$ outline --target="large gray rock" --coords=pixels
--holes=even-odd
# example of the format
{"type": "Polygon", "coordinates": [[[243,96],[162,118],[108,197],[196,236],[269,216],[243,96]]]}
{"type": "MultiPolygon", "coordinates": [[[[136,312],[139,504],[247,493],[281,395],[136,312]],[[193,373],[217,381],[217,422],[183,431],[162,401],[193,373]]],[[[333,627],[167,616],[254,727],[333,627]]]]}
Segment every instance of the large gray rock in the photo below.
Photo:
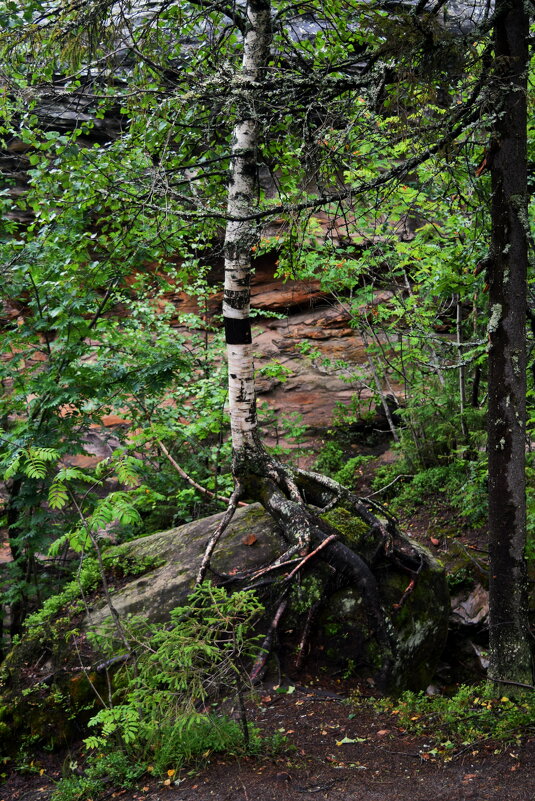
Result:
{"type": "MultiPolygon", "coordinates": [[[[83,600],[73,595],[47,619],[34,623],[4,662],[1,679],[0,720],[0,739],[14,743],[16,730],[46,741],[57,737],[64,742],[81,716],[89,717],[95,687],[106,693],[106,670],[124,657],[125,648],[117,636],[116,656],[95,652],[91,634],[114,629],[109,606],[97,588],[92,595],[83,592],[83,600]]],[[[290,593],[288,610],[279,627],[283,670],[295,669],[295,652],[311,610],[318,608],[305,651],[308,669],[328,668],[329,672],[372,679],[381,669],[381,654],[356,587],[340,586],[331,567],[317,558],[309,560],[290,593]]],[[[124,622],[131,616],[141,616],[150,623],[166,622],[172,609],[183,604],[194,583],[207,541],[222,518],[220,514],[111,548],[104,554],[113,608],[124,622]]],[[[384,611],[396,647],[391,688],[396,691],[405,688],[422,689],[428,684],[446,639],[449,599],[443,568],[422,548],[422,567],[412,592],[405,594],[410,577],[384,559],[374,566],[384,611]]],[[[279,528],[258,504],[239,509],[221,540],[212,561],[215,582],[220,574],[237,574],[267,565],[287,547],[279,528]]],[[[342,509],[328,514],[328,521],[338,529],[341,540],[367,558],[379,545],[364,524],[342,509]]],[[[263,598],[267,613],[260,627],[266,629],[274,614],[269,605],[277,602],[281,590],[271,584],[263,598]]]]}
{"type": "MultiPolygon", "coordinates": [[[[309,611],[319,598],[322,604],[308,644],[311,662],[315,665],[370,679],[380,670],[382,658],[356,588],[329,589],[332,572],[319,558],[308,563],[290,597],[289,609],[281,625],[281,638],[288,656],[282,663],[290,669],[295,646],[299,640],[309,611]]],[[[383,608],[396,643],[391,689],[424,689],[429,682],[445,642],[450,610],[449,595],[443,569],[427,550],[413,543],[420,553],[423,566],[411,592],[404,596],[411,577],[385,560],[375,567],[383,608]]],[[[191,589],[207,542],[222,517],[218,514],[171,530],[127,543],[112,549],[107,555],[120,563],[159,559],[162,565],[131,581],[113,594],[113,604],[120,616],[141,615],[153,622],[164,621],[171,609],[182,603],[191,589]]],[[[221,540],[212,560],[214,576],[257,569],[270,562],[286,548],[285,543],[277,526],[258,503],[239,510],[221,540]]],[[[366,559],[376,552],[378,543],[364,524],[344,510],[330,512],[327,520],[340,531],[340,537],[366,559]]],[[[86,619],[85,626],[98,629],[111,615],[102,598],[86,619]]]]}
{"type": "MultiPolygon", "coordinates": [[[[123,562],[160,561],[159,566],[130,581],[126,585],[112,593],[113,604],[120,616],[142,615],[152,622],[165,621],[171,609],[181,604],[193,587],[207,542],[219,523],[222,515],[218,514],[195,521],[164,532],[160,532],[114,547],[107,552],[107,558],[123,562]]],[[[221,539],[211,562],[213,570],[212,579],[216,581],[217,574],[226,574],[254,568],[268,563],[285,549],[284,541],[276,524],[263,510],[259,503],[239,509],[221,539]]],[[[85,620],[85,627],[97,627],[111,615],[104,599],[100,599],[85,620]]]]}

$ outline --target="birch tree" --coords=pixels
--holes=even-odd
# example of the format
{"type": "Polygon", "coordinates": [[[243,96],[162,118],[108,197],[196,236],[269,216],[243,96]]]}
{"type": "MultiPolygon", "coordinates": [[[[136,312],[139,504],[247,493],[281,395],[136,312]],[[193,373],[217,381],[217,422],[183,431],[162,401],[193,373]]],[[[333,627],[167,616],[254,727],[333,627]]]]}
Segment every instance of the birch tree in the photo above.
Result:
{"type": "MultiPolygon", "coordinates": [[[[106,116],[112,101],[124,108],[124,127],[99,157],[86,155],[87,168],[110,181],[94,202],[94,218],[107,214],[106,203],[132,204],[132,235],[140,215],[151,220],[152,248],[164,262],[189,238],[207,246],[224,227],[225,280],[223,309],[229,374],[229,399],[235,487],[228,509],[205,554],[197,581],[204,581],[213,550],[240,500],[259,500],[278,523],[289,545],[278,561],[315,549],[346,579],[359,588],[382,655],[377,680],[385,686],[395,665],[396,646],[387,611],[381,608],[374,567],[345,545],[321,514],[340,504],[358,516],[382,539],[381,557],[399,564],[415,579],[422,560],[386,513],[326,476],[285,465],[264,448],[256,411],[250,308],[252,256],[266,221],[282,215],[293,221],[319,208],[340,216],[381,204],[381,196],[395,182],[407,180],[421,164],[455,147],[490,114],[488,67],[494,57],[496,68],[492,91],[504,97],[504,113],[495,124],[502,147],[493,173],[495,221],[507,214],[511,224],[500,234],[496,226],[493,247],[498,275],[505,275],[510,263],[502,259],[510,229],[519,232],[525,206],[525,179],[520,177],[518,187],[503,179],[510,161],[520,154],[519,133],[526,120],[518,99],[525,90],[525,18],[508,26],[507,3],[466,2],[368,3],[351,4],[335,0],[327,6],[314,0],[303,5],[265,0],[232,3],[204,0],[165,3],[91,2],[82,8],[36,0],[25,4],[26,19],[10,9],[11,35],[19,44],[9,55],[15,65],[6,86],[21,86],[19,103],[24,120],[43,111],[42,96],[71,97],[75,108],[98,108],[97,120],[106,116]],[[406,115],[411,134],[397,130],[380,163],[366,158],[368,141],[376,142],[376,118],[418,102],[420,85],[436,93],[438,83],[447,96],[442,106],[415,117],[414,108],[406,115]],[[261,163],[281,174],[276,201],[262,204],[258,184],[261,163]],[[28,45],[32,35],[46,41],[51,56],[45,69],[28,45]],[[476,67],[461,79],[464,46],[476,67]],[[298,31],[305,11],[312,20],[313,33],[298,31]],[[121,75],[114,93],[105,84],[112,72],[121,75]],[[459,60],[454,78],[448,74],[452,52],[459,60]],[[504,121],[510,111],[517,127],[512,134],[504,121]],[[521,54],[513,54],[514,36],[521,40],[521,54]],[[489,33],[496,24],[496,44],[490,42],[489,33]],[[402,96],[408,88],[413,94],[410,100],[402,96]],[[332,155],[341,141],[343,153],[332,155]],[[511,58],[518,67],[504,68],[511,58]],[[361,100],[366,113],[355,110],[361,100]],[[311,173],[316,187],[308,189],[311,173]]],[[[508,474],[513,446],[501,450],[506,462],[491,468],[491,476],[506,468],[508,489],[516,488],[495,531],[492,560],[507,570],[505,527],[514,522],[518,534],[514,546],[516,563],[522,572],[521,435],[515,437],[516,468],[508,474]]],[[[506,331],[506,311],[513,303],[500,295],[506,282],[500,279],[492,290],[491,345],[498,357],[490,376],[494,386],[502,381],[503,357],[523,371],[523,350],[502,357],[497,336],[506,331]]],[[[527,637],[524,614],[514,636],[494,639],[493,654],[527,637]]],[[[524,384],[520,380],[514,405],[522,429],[524,384]]],[[[499,679],[511,671],[511,659],[494,657],[499,679]]],[[[525,646],[522,675],[527,682],[530,668],[525,646]]],[[[501,625],[498,594],[492,618],[501,625]]],[[[500,395],[494,416],[502,415],[505,398],[500,395]]],[[[526,284],[524,267],[519,267],[517,286],[526,284]]],[[[524,265],[525,254],[515,250],[515,264],[524,265]]],[[[522,337],[518,315],[514,332],[505,336],[522,337]]],[[[521,2],[514,0],[512,13],[517,21],[521,2]]]]}

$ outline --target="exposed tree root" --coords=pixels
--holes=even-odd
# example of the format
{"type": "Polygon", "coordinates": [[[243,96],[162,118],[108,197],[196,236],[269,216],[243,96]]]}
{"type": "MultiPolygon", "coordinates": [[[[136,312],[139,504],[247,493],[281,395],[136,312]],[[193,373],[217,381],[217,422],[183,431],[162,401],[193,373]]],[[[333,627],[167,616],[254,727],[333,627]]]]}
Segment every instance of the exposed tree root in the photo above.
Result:
{"type": "MultiPolygon", "coordinates": [[[[378,685],[383,685],[387,683],[394,660],[395,644],[386,624],[386,617],[382,609],[376,580],[370,568],[362,558],[340,541],[334,540],[329,543],[323,552],[323,559],[333,567],[359,590],[370,626],[383,654],[383,665],[377,678],[378,685]]],[[[279,524],[283,531],[299,542],[322,542],[332,535],[337,533],[330,525],[308,509],[303,502],[297,503],[286,498],[278,488],[267,483],[262,501],[266,509],[279,524]]]]}
{"type": "Polygon", "coordinates": [[[250,674],[250,679],[252,683],[260,680],[265,670],[272,647],[274,638],[281,620],[288,604],[287,591],[285,591],[279,604],[272,620],[267,634],[264,639],[259,657],[256,660],[250,674]]]}
{"type": "MultiPolygon", "coordinates": [[[[336,573],[360,592],[368,623],[382,655],[382,665],[375,678],[377,686],[387,686],[396,657],[396,640],[391,627],[389,617],[382,607],[377,583],[372,569],[380,558],[386,558],[410,576],[410,582],[397,607],[401,606],[411,592],[421,566],[421,556],[397,530],[394,518],[385,512],[386,521],[379,518],[369,507],[380,508],[377,504],[365,501],[329,477],[310,471],[292,469],[283,465],[260,448],[235,457],[235,473],[238,477],[237,484],[224,517],[208,543],[197,578],[197,583],[203,580],[209,567],[210,559],[219,539],[231,520],[241,496],[259,501],[278,524],[289,545],[288,549],[271,564],[243,578],[255,580],[278,568],[298,563],[284,579],[288,584],[309,560],[321,554],[321,558],[335,569],[336,573]],[[339,539],[339,533],[321,515],[337,506],[341,506],[357,516],[369,526],[369,534],[378,544],[374,553],[365,560],[339,539]]],[[[267,636],[265,647],[270,647],[277,625],[287,605],[286,599],[280,604],[267,636]]],[[[310,632],[303,634],[305,645],[310,632]]],[[[256,676],[261,669],[256,666],[253,670],[256,676]]]]}
{"type": "Polygon", "coordinates": [[[196,584],[200,584],[204,579],[206,573],[209,567],[212,554],[220,538],[231,521],[237,508],[239,499],[242,493],[242,489],[241,485],[238,481],[231,496],[228,507],[219,525],[216,529],[209,541],[202,560],[196,579],[196,584]]]}

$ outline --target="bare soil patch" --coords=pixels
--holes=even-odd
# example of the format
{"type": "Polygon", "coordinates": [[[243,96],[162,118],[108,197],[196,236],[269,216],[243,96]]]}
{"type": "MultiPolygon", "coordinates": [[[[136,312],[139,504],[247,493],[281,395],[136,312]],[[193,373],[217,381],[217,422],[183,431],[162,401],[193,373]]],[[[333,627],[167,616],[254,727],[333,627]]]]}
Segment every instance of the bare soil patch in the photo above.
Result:
{"type": "MultiPolygon", "coordinates": [[[[431,743],[425,737],[410,735],[399,726],[395,716],[366,706],[351,706],[342,696],[348,687],[342,681],[326,689],[316,686],[298,687],[290,694],[282,694],[264,686],[251,710],[250,718],[266,737],[285,737],[283,744],[274,755],[261,754],[257,757],[231,758],[212,755],[206,764],[175,773],[164,782],[148,776],[133,790],[122,790],[109,786],[95,801],[116,798],[126,801],[291,801],[308,797],[333,801],[459,801],[472,798],[478,801],[532,801],[535,789],[535,737],[531,731],[519,743],[509,746],[493,741],[466,746],[455,752],[449,762],[430,756],[431,743]]],[[[48,801],[67,761],[71,756],[35,755],[35,769],[45,769],[42,775],[10,774],[0,790],[0,801],[48,801]]]]}

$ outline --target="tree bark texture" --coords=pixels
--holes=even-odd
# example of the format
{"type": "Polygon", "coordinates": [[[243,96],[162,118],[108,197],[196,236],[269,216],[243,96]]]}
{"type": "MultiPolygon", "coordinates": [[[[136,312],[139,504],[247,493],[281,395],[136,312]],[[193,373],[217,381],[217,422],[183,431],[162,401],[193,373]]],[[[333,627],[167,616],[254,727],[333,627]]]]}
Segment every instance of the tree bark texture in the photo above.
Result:
{"type": "Polygon", "coordinates": [[[489,399],[488,422],[489,483],[490,618],[490,659],[489,676],[494,679],[532,683],[532,659],[527,612],[527,588],[524,552],[526,537],[525,464],[526,434],[526,330],[528,239],[527,196],[527,79],[529,21],[522,0],[504,0],[496,5],[498,14],[495,29],[495,63],[494,86],[496,106],[493,137],[489,151],[493,156],[490,166],[492,185],[491,220],[492,224],[491,265],[489,271],[489,399]]]}
{"type": "Polygon", "coordinates": [[[255,450],[259,444],[257,429],[253,352],[250,319],[250,289],[252,248],[258,239],[257,225],[254,221],[246,219],[253,211],[257,179],[257,150],[260,128],[255,108],[255,85],[266,69],[271,41],[271,17],[269,0],[249,0],[247,7],[247,25],[243,47],[242,69],[235,77],[233,85],[237,118],[233,133],[227,209],[230,218],[226,226],[225,245],[225,278],[223,310],[227,348],[229,379],[229,401],[233,450],[237,453],[248,447],[255,450]]]}

